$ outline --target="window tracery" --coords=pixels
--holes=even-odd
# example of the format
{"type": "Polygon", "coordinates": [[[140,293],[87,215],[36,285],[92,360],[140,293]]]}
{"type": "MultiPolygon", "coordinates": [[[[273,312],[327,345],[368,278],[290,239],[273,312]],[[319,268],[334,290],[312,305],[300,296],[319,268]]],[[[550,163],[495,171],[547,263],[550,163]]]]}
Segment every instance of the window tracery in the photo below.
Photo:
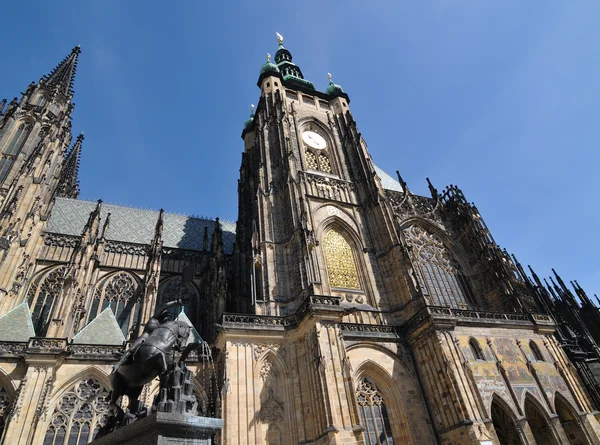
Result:
{"type": "MultiPolygon", "coordinates": [[[[197,298],[197,294],[194,288],[191,284],[182,282],[182,276],[176,276],[159,287],[158,298],[159,306],[171,301],[182,300],[185,311],[189,315],[193,314],[195,307],[195,301],[197,298]]],[[[178,308],[174,308],[174,310],[178,310],[178,308]]]]}
{"type": "Polygon", "coordinates": [[[341,234],[335,230],[331,230],[326,233],[323,242],[323,246],[331,287],[353,289],[361,289],[356,263],[353,251],[351,246],[341,234]]]}
{"type": "Polygon", "coordinates": [[[436,305],[460,308],[471,307],[473,298],[466,279],[461,270],[459,263],[453,258],[444,245],[437,237],[416,225],[412,225],[403,231],[411,251],[411,256],[417,273],[417,277],[423,293],[431,298],[431,302],[436,305]]]}
{"type": "Polygon", "coordinates": [[[109,389],[105,388],[99,381],[91,378],[77,383],[61,397],[54,410],[48,428],[44,437],[43,445],[81,445],[89,443],[101,427],[105,425],[111,412],[109,389]]]}
{"type": "Polygon", "coordinates": [[[20,151],[32,128],[31,124],[21,123],[10,139],[4,151],[0,160],[0,182],[4,181],[16,158],[16,156],[20,151]]]}
{"type": "Polygon", "coordinates": [[[360,382],[357,391],[357,396],[361,425],[364,430],[365,445],[379,445],[388,444],[390,445],[394,443],[386,405],[383,397],[375,385],[365,377],[360,382]]]}
{"type": "Polygon", "coordinates": [[[56,301],[63,288],[64,280],[65,267],[60,267],[40,277],[30,289],[28,296],[29,305],[32,316],[32,321],[35,331],[38,336],[45,336],[56,301]]]}
{"type": "Polygon", "coordinates": [[[110,307],[126,339],[128,334],[132,330],[137,322],[139,310],[139,284],[128,272],[120,272],[105,279],[104,285],[99,286],[96,290],[90,313],[90,317],[88,322],[92,320],[108,307],[110,307]]]}

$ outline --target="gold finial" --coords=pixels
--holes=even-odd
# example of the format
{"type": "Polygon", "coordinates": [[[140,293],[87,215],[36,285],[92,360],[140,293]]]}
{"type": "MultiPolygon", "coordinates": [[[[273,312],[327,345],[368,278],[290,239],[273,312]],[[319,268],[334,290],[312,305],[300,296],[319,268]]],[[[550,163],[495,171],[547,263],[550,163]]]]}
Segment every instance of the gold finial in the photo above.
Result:
{"type": "Polygon", "coordinates": [[[255,105],[253,104],[251,104],[250,109],[251,114],[252,114],[254,113],[255,105]]]}
{"type": "Polygon", "coordinates": [[[279,44],[282,44],[283,38],[283,36],[278,32],[276,32],[277,39],[279,44]]]}
{"type": "Polygon", "coordinates": [[[332,81],[332,77],[331,73],[327,73],[328,79],[330,81],[332,81]]]}
{"type": "Polygon", "coordinates": [[[269,52],[268,54],[267,52],[266,57],[267,62],[269,62],[271,58],[271,54],[269,52]]]}

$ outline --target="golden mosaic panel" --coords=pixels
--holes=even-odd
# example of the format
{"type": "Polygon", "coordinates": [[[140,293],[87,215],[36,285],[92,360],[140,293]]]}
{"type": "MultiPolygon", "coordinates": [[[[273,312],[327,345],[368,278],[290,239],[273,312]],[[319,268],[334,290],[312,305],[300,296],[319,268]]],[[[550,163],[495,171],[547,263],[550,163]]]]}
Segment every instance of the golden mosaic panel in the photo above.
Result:
{"type": "Polygon", "coordinates": [[[310,150],[306,150],[305,153],[306,161],[308,169],[317,170],[318,170],[317,158],[316,157],[310,150]]]}
{"type": "Polygon", "coordinates": [[[329,160],[327,156],[323,154],[320,154],[319,157],[320,170],[327,173],[333,173],[332,168],[329,160]]]}
{"type": "Polygon", "coordinates": [[[325,255],[331,287],[354,289],[360,289],[357,268],[352,249],[346,240],[341,234],[334,230],[330,230],[325,236],[323,242],[323,247],[325,255]]]}

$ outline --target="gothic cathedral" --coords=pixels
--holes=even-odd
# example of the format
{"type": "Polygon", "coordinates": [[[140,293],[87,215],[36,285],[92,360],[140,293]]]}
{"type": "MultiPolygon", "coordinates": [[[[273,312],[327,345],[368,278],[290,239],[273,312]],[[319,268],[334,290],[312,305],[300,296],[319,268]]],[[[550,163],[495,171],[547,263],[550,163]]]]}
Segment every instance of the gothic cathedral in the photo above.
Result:
{"type": "MultiPolygon", "coordinates": [[[[182,304],[173,313],[213,347],[217,377],[211,389],[198,377],[193,391],[201,407],[210,398],[226,425],[214,442],[229,445],[345,444],[600,445],[600,312],[576,281],[570,289],[556,273],[549,284],[497,246],[478,211],[455,185],[439,192],[429,181],[430,197],[413,194],[399,174],[396,180],[375,165],[349,108],[350,97],[330,79],[326,92],[319,91],[307,80],[281,40],[273,61],[268,57],[259,74],[260,100],[242,130],[244,149],[241,160],[237,224],[79,200],[78,170],[84,135],[72,142],[71,119],[79,46],[19,98],[0,103],[0,443],[12,445],[79,445],[91,442],[108,417],[109,375],[117,358],[140,333],[158,306],[181,298],[182,304]]],[[[155,380],[143,388],[142,399],[150,406],[159,385],[155,380]]],[[[188,367],[201,374],[200,365],[191,356],[188,367]]]]}

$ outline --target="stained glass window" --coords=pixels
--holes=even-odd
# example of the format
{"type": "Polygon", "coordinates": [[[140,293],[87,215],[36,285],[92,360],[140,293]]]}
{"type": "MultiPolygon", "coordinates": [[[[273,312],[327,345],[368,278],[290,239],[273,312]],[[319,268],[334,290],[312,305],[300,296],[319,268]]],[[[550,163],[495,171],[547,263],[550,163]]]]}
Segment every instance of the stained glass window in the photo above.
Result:
{"type": "Polygon", "coordinates": [[[381,394],[373,383],[364,377],[360,382],[357,391],[358,408],[365,441],[365,445],[390,445],[394,444],[387,408],[381,394]]]}
{"type": "Polygon", "coordinates": [[[424,294],[430,297],[432,304],[449,307],[464,308],[472,306],[472,297],[470,289],[458,263],[450,254],[442,242],[435,236],[416,225],[412,225],[404,231],[408,243],[411,248],[411,255],[419,283],[424,294]]]}
{"type": "Polygon", "coordinates": [[[43,445],[83,445],[89,443],[97,433],[98,429],[105,425],[110,414],[110,397],[109,390],[96,380],[90,378],[76,384],[62,396],[55,408],[45,435],[43,445]]]}
{"type": "Polygon", "coordinates": [[[123,333],[126,338],[137,322],[139,309],[140,287],[137,281],[128,272],[120,272],[105,279],[96,290],[93,302],[91,308],[88,322],[92,320],[108,307],[112,310],[123,333]]]}
{"type": "Polygon", "coordinates": [[[361,289],[354,254],[350,245],[340,233],[335,230],[331,230],[326,233],[323,241],[323,245],[329,277],[331,287],[340,288],[357,289],[361,289]]]}
{"type": "Polygon", "coordinates": [[[31,287],[28,293],[28,300],[30,309],[32,313],[32,320],[36,334],[39,336],[45,336],[49,325],[56,302],[63,288],[65,267],[60,267],[38,278],[31,287]]]}

